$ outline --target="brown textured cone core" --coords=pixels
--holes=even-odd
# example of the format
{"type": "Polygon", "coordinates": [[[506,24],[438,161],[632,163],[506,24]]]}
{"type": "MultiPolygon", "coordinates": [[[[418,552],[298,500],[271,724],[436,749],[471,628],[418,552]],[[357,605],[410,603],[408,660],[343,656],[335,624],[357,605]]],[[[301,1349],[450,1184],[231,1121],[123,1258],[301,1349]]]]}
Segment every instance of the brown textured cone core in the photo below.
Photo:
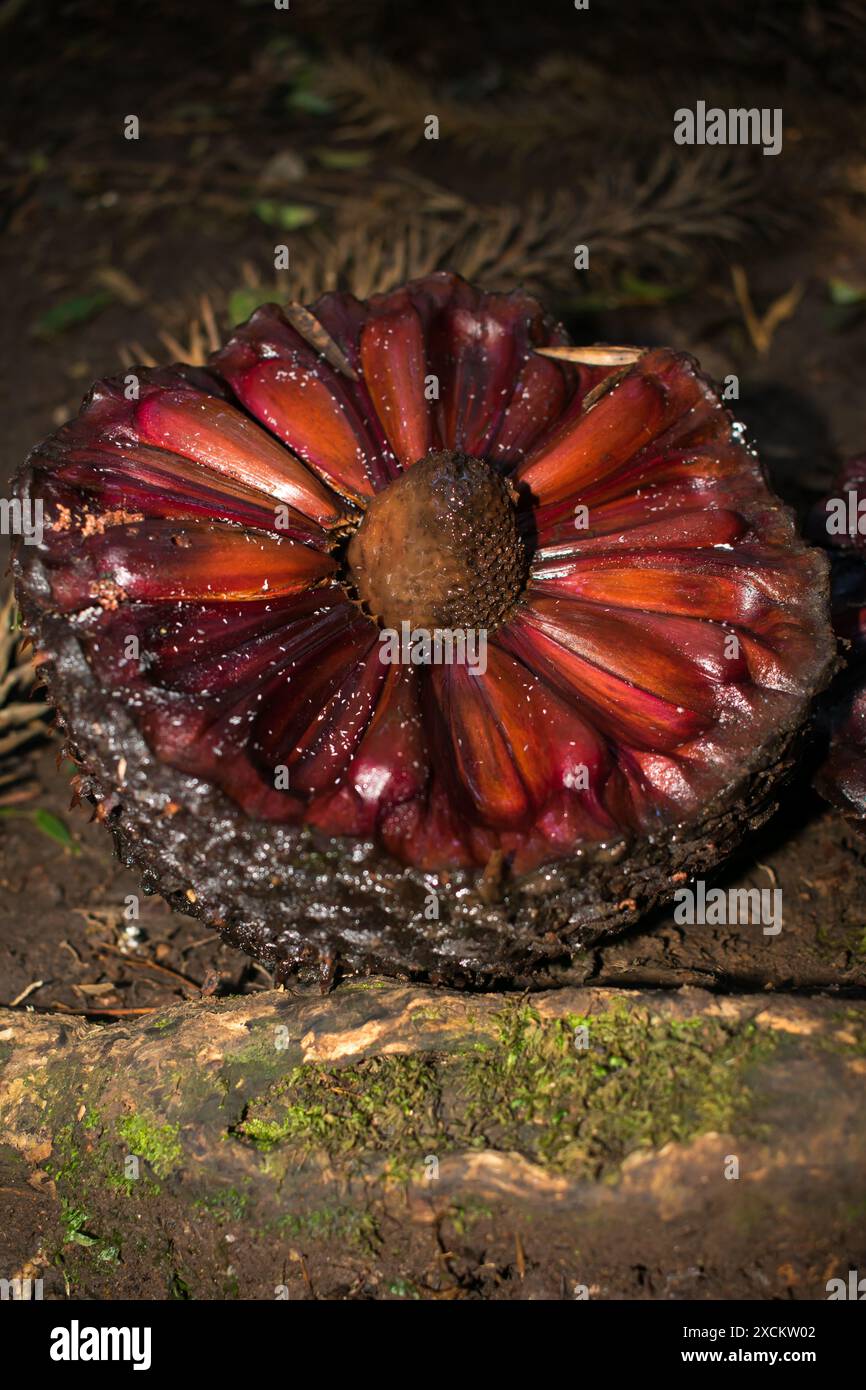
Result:
{"type": "Polygon", "coordinates": [[[385,627],[399,629],[402,622],[430,630],[437,628],[491,629],[503,621],[524,586],[527,565],[525,549],[518,530],[512,490],[487,462],[458,452],[431,451],[374,498],[348,549],[349,578],[363,604],[385,627]]]}

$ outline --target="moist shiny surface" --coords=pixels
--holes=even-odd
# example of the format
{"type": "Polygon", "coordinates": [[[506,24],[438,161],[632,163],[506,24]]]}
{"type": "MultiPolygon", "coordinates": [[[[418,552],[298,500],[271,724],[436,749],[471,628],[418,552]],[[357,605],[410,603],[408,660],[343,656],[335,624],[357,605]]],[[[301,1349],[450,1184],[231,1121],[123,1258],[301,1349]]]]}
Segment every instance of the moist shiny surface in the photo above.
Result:
{"type": "Polygon", "coordinates": [[[796,726],[831,660],[823,558],[800,543],[787,511],[767,488],[761,468],[690,357],[660,349],[649,351],[625,374],[565,366],[533,351],[564,337],[527,295],[483,295],[452,275],[436,274],[363,305],[346,295],[327,295],[313,310],[355,370],[354,380],[328,366],[273,305],[260,309],[203,371],[142,369],[137,397],[129,400],[122,381],[99,383],[76,419],[32,454],[26,475],[30,497],[44,502],[47,525],[42,547],[22,547],[17,561],[31,618],[37,610],[70,635],[108,699],[129,717],[157,762],[218,790],[249,819],[357,839],[422,872],[483,867],[501,855],[514,874],[692,822],[770,759],[781,730],[796,726]],[[424,668],[381,664],[377,616],[354,603],[341,579],[341,549],[391,487],[437,450],[477,459],[508,483],[528,567],[520,593],[491,633],[484,676],[458,665],[424,668]]]}

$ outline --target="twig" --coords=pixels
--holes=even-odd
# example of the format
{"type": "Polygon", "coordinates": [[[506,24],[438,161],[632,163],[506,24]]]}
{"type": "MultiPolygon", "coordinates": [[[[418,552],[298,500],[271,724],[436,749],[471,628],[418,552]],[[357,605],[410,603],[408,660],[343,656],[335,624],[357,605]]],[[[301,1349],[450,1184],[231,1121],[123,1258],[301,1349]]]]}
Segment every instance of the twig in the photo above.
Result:
{"type": "Polygon", "coordinates": [[[75,1009],[60,1002],[56,1002],[50,1006],[53,1010],[66,1014],[80,1016],[88,1015],[111,1016],[144,1015],[159,1011],[157,1006],[132,1008],[95,1008],[75,1009]]]}
{"type": "Polygon", "coordinates": [[[334,367],[352,380],[357,380],[357,374],[338,345],[317,318],[305,306],[293,300],[285,308],[284,312],[296,331],[334,367]]]}
{"type": "Polygon", "coordinates": [[[9,1008],[13,1008],[17,1006],[21,1003],[31,994],[44,986],[45,981],[39,980],[31,983],[12,1000],[8,1006],[9,1008]]]}
{"type": "Polygon", "coordinates": [[[170,968],[149,960],[132,957],[126,954],[118,948],[105,944],[97,954],[110,954],[120,958],[130,965],[139,968],[149,969],[165,975],[178,981],[187,987],[196,990],[200,990],[202,986],[185,976],[170,968]]]}
{"type": "Polygon", "coordinates": [[[741,265],[734,265],[731,269],[734,291],[748,332],[753,345],[760,355],[765,355],[770,349],[776,328],[783,322],[793,316],[802,297],[804,287],[801,281],[796,283],[786,293],[774,300],[764,315],[759,317],[754,308],[749,287],[747,274],[741,265]]]}

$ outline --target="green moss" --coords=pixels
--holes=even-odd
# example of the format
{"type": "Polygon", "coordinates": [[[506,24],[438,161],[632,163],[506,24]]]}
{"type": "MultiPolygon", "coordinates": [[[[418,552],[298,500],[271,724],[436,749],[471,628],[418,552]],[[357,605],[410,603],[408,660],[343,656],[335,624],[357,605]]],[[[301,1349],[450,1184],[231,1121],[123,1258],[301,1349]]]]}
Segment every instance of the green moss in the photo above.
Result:
{"type": "Polygon", "coordinates": [[[316,1240],[334,1240],[352,1245],[365,1252],[372,1254],[381,1246],[382,1240],[375,1217],[371,1212],[340,1205],[315,1209],[305,1212],[290,1212],[279,1219],[278,1226],[281,1231],[294,1238],[310,1238],[316,1240]]]}
{"type": "Polygon", "coordinates": [[[72,1124],[67,1124],[60,1127],[53,1136],[52,1156],[46,1163],[46,1169],[58,1184],[73,1180],[81,1165],[81,1153],[75,1141],[75,1132],[72,1124]]]}
{"type": "Polygon", "coordinates": [[[168,1290],[169,1296],[172,1300],[185,1301],[190,1300],[192,1296],[188,1284],[178,1270],[170,1270],[168,1278],[168,1290]]]}
{"type": "Polygon", "coordinates": [[[245,1095],[265,1089],[285,1074],[291,1062],[301,1056],[298,1042],[286,1037],[285,1027],[277,1017],[257,1023],[250,1031],[247,1040],[223,1060],[216,1082],[222,1090],[224,1102],[230,1102],[233,1093],[240,1091],[245,1095]]]}
{"type": "Polygon", "coordinates": [[[98,1244],[98,1237],[86,1229],[91,1220],[88,1213],[85,1209],[61,1198],[61,1222],[64,1242],[89,1247],[98,1244]]]}
{"type": "Polygon", "coordinates": [[[175,1124],[159,1124],[140,1113],[122,1116],[117,1125],[118,1133],[128,1147],[129,1152],[145,1160],[159,1178],[168,1177],[180,1164],[182,1157],[182,1149],[179,1138],[179,1127],[175,1124]]]}
{"type": "Polygon", "coordinates": [[[404,1298],[408,1298],[414,1300],[420,1300],[421,1294],[417,1286],[411,1281],[399,1278],[390,1283],[387,1287],[387,1291],[395,1297],[404,1298]]]}
{"type": "Polygon", "coordinates": [[[492,1218],[494,1212],[486,1203],[474,1198],[468,1198],[460,1203],[453,1203],[448,1210],[448,1216],[457,1234],[462,1237],[479,1221],[492,1218]]]}
{"type": "Polygon", "coordinates": [[[444,1016],[444,1012],[441,1006],[433,1005],[423,1005],[412,1010],[410,1020],[413,1025],[424,1022],[438,1022],[442,1020],[444,1016]]]}
{"type": "Polygon", "coordinates": [[[248,1194],[241,1192],[236,1188],[231,1187],[196,1199],[193,1203],[194,1207],[212,1217],[220,1224],[242,1221],[248,1204],[248,1194]]]}
{"type": "Polygon", "coordinates": [[[747,1072],[775,1046],[773,1037],[750,1024],[731,1026],[715,1019],[666,1020],[623,1004],[598,1015],[544,1021],[531,1005],[516,1002],[494,1017],[488,1037],[462,1052],[380,1056],[337,1068],[307,1063],[293,1068],[247,1108],[233,1134],[266,1153],[323,1154],[331,1159],[384,1162],[385,1172],[400,1180],[423,1175],[424,1158],[470,1148],[517,1151],[553,1169],[588,1175],[614,1170],[630,1152],[729,1128],[746,1116],[750,1100],[747,1072]]]}
{"type": "Polygon", "coordinates": [[[467,1120],[472,1136],[483,1138],[485,1147],[518,1149],[550,1167],[570,1171],[589,1169],[597,1172],[617,1166],[633,1150],[686,1141],[705,1131],[729,1129],[745,1110],[749,1097],[744,1070],[775,1044],[769,1035],[759,1033],[751,1023],[733,1031],[715,1019],[666,1020],[623,1005],[598,1014],[544,1022],[530,1005],[520,1005],[502,1012],[494,1043],[477,1045],[466,1074],[467,1120]]]}
{"type": "Polygon", "coordinates": [[[834,1015],[834,1020],[841,1035],[819,1035],[819,1042],[825,1050],[850,1056],[866,1056],[866,1018],[860,1010],[848,1008],[838,1010],[834,1015]]]}
{"type": "Polygon", "coordinates": [[[91,1067],[71,1077],[62,1059],[56,1066],[50,1062],[45,1068],[25,1078],[28,1094],[34,1104],[34,1117],[38,1115],[37,1125],[56,1132],[64,1128],[71,1136],[72,1126],[68,1121],[71,1112],[84,1106],[85,1128],[96,1127],[101,1123],[100,1102],[113,1077],[112,1069],[107,1063],[91,1067]]]}
{"type": "Polygon", "coordinates": [[[391,1155],[390,1168],[395,1176],[407,1177],[403,1156],[406,1151],[425,1154],[443,1137],[436,1111],[440,1093],[435,1060],[425,1055],[375,1057],[340,1070],[308,1065],[296,1066],[268,1090],[264,1098],[248,1107],[246,1115],[234,1132],[266,1153],[287,1143],[305,1152],[324,1151],[331,1159],[371,1149],[391,1155]]]}

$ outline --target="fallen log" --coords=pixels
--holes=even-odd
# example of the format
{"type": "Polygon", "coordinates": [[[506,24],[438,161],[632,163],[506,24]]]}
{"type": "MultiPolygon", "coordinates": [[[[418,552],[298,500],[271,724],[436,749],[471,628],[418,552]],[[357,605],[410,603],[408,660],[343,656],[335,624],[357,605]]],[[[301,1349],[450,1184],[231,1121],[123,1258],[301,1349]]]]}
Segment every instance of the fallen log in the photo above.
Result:
{"type": "Polygon", "coordinates": [[[0,1252],[0,1277],[41,1277],[46,1297],[127,1298],[825,1298],[827,1280],[866,1266],[863,1212],[866,1199],[866,1002],[757,996],[719,997],[691,988],[664,995],[600,989],[561,989],[529,997],[475,996],[373,979],[345,983],[331,994],[277,991],[184,1004],[129,1022],[100,1025],[63,1015],[0,1009],[0,1155],[5,1245],[0,1252]]]}

